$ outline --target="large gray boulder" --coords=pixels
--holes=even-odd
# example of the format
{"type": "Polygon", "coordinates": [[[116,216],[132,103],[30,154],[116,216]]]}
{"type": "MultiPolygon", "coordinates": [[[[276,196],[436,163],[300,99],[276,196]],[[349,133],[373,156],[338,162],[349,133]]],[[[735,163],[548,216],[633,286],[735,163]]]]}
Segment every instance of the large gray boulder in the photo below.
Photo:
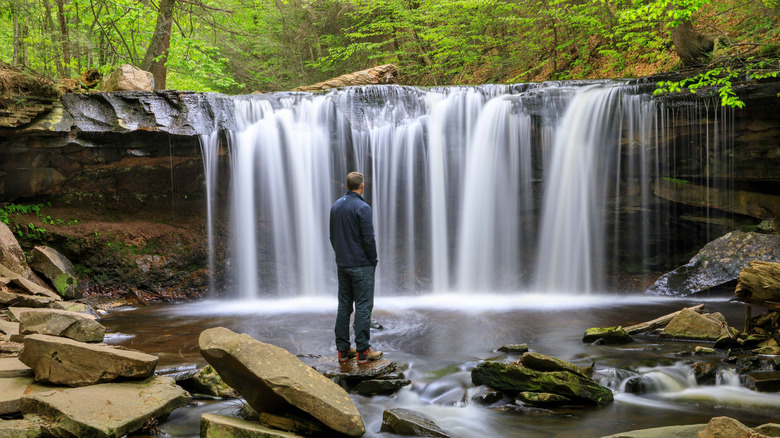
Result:
{"type": "Polygon", "coordinates": [[[35,309],[37,310],[20,313],[19,322],[19,331],[21,335],[39,334],[64,337],[83,342],[99,342],[103,341],[106,328],[89,315],[81,313],[50,309],[35,309]]]}
{"type": "Polygon", "coordinates": [[[171,379],[166,377],[153,377],[142,381],[109,383],[80,388],[59,389],[23,397],[20,402],[20,409],[25,414],[34,414],[47,422],[46,429],[55,436],[68,437],[121,437],[138,430],[153,419],[164,419],[175,409],[186,405],[192,397],[171,379]]]}
{"type": "Polygon", "coordinates": [[[278,413],[295,407],[319,420],[332,429],[350,436],[359,436],[366,432],[359,412],[345,390],[304,363],[284,349],[268,344],[263,343],[245,334],[238,334],[226,328],[219,327],[202,331],[199,340],[200,353],[217,371],[226,383],[236,390],[258,412],[278,413]]]}
{"type": "Polygon", "coordinates": [[[211,413],[201,415],[200,432],[200,438],[257,438],[261,437],[266,438],[300,438],[301,436],[293,433],[280,430],[271,429],[260,423],[253,421],[249,421],[233,417],[229,417],[211,413]]]}
{"type": "Polygon", "coordinates": [[[54,249],[46,246],[37,246],[30,252],[31,265],[32,269],[41,274],[51,282],[57,292],[62,296],[69,299],[77,299],[82,297],[74,266],[67,258],[54,249]]]}
{"type": "Polygon", "coordinates": [[[24,337],[24,347],[18,358],[34,370],[36,381],[77,387],[112,381],[117,378],[143,379],[152,375],[157,364],[158,357],[137,351],[118,348],[102,344],[91,344],[53,336],[35,334],[24,337]]]}
{"type": "Polygon", "coordinates": [[[733,231],[707,244],[685,265],[660,277],[655,283],[648,288],[648,292],[665,295],[686,295],[702,291],[738,279],[739,273],[752,261],[756,260],[774,262],[780,262],[780,235],[738,231],[733,231]]]}
{"type": "Polygon", "coordinates": [[[106,92],[117,91],[153,91],[154,87],[154,78],[152,74],[137,67],[127,64],[123,64],[114,69],[101,83],[99,89],[106,92]]]}
{"type": "Polygon", "coordinates": [[[716,341],[720,338],[729,334],[727,325],[722,321],[716,317],[708,315],[703,315],[689,309],[685,309],[678,314],[664,329],[660,336],[667,338],[704,341],[716,341]]]}

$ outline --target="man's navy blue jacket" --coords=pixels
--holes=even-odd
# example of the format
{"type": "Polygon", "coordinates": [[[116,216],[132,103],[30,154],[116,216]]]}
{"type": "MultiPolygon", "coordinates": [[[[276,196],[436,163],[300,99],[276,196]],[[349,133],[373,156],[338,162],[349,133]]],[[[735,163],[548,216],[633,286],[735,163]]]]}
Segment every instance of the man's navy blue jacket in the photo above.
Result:
{"type": "Polygon", "coordinates": [[[344,196],[337,200],[333,205],[330,212],[330,240],[336,255],[336,263],[338,267],[358,267],[376,265],[378,261],[372,217],[372,209],[358,193],[351,191],[347,191],[344,196]]]}

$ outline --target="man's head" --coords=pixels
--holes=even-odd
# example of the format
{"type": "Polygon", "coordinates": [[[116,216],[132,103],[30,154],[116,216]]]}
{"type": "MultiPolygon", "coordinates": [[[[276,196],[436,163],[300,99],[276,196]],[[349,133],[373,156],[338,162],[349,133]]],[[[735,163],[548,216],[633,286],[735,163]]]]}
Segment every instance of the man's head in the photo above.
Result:
{"type": "Polygon", "coordinates": [[[347,175],[346,181],[346,185],[348,190],[357,192],[362,194],[363,188],[363,175],[358,172],[352,172],[347,175]]]}

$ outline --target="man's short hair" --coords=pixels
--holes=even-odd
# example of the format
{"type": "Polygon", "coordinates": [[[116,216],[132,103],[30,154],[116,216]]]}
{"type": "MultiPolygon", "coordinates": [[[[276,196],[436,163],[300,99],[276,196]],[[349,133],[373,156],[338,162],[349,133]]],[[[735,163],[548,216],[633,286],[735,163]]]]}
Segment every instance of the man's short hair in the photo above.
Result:
{"type": "Polygon", "coordinates": [[[346,181],[346,185],[348,190],[353,191],[357,190],[363,182],[363,177],[362,173],[356,172],[352,172],[347,175],[346,181]]]}

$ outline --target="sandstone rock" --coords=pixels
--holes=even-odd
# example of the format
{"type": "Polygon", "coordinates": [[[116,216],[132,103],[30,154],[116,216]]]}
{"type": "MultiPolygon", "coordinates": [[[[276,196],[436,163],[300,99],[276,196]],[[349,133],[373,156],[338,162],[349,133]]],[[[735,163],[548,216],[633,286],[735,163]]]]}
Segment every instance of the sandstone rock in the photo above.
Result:
{"type": "Polygon", "coordinates": [[[318,83],[308,86],[297,87],[294,91],[307,91],[312,92],[341,87],[361,85],[384,84],[393,84],[398,82],[398,68],[392,64],[385,64],[368,69],[350,73],[318,83]]]}
{"type": "Polygon", "coordinates": [[[740,272],[753,260],[780,262],[780,235],[764,234],[739,231],[733,231],[707,244],[685,265],[660,277],[647,291],[665,295],[686,295],[708,289],[737,279],[740,272]]]}
{"type": "Polygon", "coordinates": [[[98,315],[94,308],[87,304],[70,301],[55,301],[49,304],[49,308],[60,310],[65,310],[71,312],[76,312],[91,315],[98,318],[98,315]]]}
{"type": "Polygon", "coordinates": [[[19,330],[21,334],[39,334],[64,337],[83,342],[102,342],[107,329],[99,323],[94,318],[87,314],[49,309],[38,309],[38,311],[30,311],[21,313],[19,330]]]}
{"type": "Polygon", "coordinates": [[[771,437],[780,437],[780,424],[774,423],[769,423],[762,425],[758,426],[754,429],[758,432],[771,437]]]}
{"type": "Polygon", "coordinates": [[[43,436],[41,426],[36,422],[25,419],[20,419],[16,420],[0,420],[0,438],[38,438],[43,436]]]}
{"type": "Polygon", "coordinates": [[[175,409],[186,405],[191,397],[170,379],[163,377],[153,377],[142,381],[114,383],[108,383],[86,387],[53,390],[23,397],[20,402],[21,411],[26,414],[34,414],[52,423],[46,427],[56,436],[91,437],[121,437],[142,428],[150,419],[164,419],[175,409]]]}
{"type": "Polygon", "coordinates": [[[2,340],[2,337],[0,337],[0,353],[5,353],[14,355],[18,355],[23,348],[23,344],[15,342],[2,340]]]}
{"type": "Polygon", "coordinates": [[[20,412],[20,399],[26,395],[30,394],[49,391],[53,387],[34,383],[33,377],[9,377],[5,378],[0,378],[0,415],[12,414],[20,412]]]}
{"type": "Polygon", "coordinates": [[[661,333],[661,337],[690,340],[711,341],[717,341],[721,336],[728,335],[727,327],[722,322],[714,318],[699,314],[691,310],[686,309],[676,316],[661,333]]]}
{"type": "Polygon", "coordinates": [[[334,430],[352,436],[362,435],[365,431],[362,419],[353,402],[342,388],[281,348],[258,341],[245,334],[240,335],[225,328],[220,327],[206,330],[200,334],[199,343],[201,354],[217,371],[226,383],[238,391],[256,411],[272,413],[282,411],[288,406],[293,406],[313,416],[334,430]]]}
{"type": "Polygon", "coordinates": [[[18,277],[11,280],[14,284],[33,295],[39,295],[43,296],[48,297],[55,300],[60,300],[62,299],[57,293],[46,287],[40,285],[33,281],[23,277],[18,277]]]}
{"type": "Polygon", "coordinates": [[[33,377],[33,370],[24,364],[17,358],[13,357],[7,358],[0,358],[0,378],[19,377],[33,377]]]}
{"type": "Polygon", "coordinates": [[[736,296],[742,301],[751,303],[762,304],[768,302],[780,307],[780,263],[775,263],[760,261],[753,261],[739,273],[739,280],[735,292],[736,296]]]}
{"type": "Polygon", "coordinates": [[[727,417],[714,417],[709,421],[704,430],[700,431],[698,434],[698,438],[762,438],[762,435],[757,433],[740,422],[734,419],[727,417]]]}
{"type": "Polygon", "coordinates": [[[588,378],[580,367],[566,361],[537,353],[526,353],[521,356],[520,361],[522,365],[533,370],[546,372],[551,371],[568,371],[586,378],[588,378]]]}
{"type": "Polygon", "coordinates": [[[412,381],[400,379],[389,379],[385,380],[381,379],[373,379],[371,380],[365,380],[360,382],[354,387],[354,391],[359,394],[364,396],[381,395],[388,395],[396,392],[402,388],[411,384],[412,381]]]}
{"type": "Polygon", "coordinates": [[[31,312],[35,312],[58,313],[67,315],[73,313],[77,313],[87,318],[93,319],[97,319],[96,315],[83,312],[73,312],[66,310],[55,309],[49,308],[50,309],[38,308],[12,307],[8,309],[7,314],[10,320],[15,322],[19,322],[23,313],[31,312]]]}
{"type": "MultiPolygon", "coordinates": [[[[11,272],[18,275],[22,275],[29,271],[30,269],[26,262],[26,258],[22,249],[13,233],[7,224],[0,222],[0,264],[7,268],[11,272]]],[[[8,276],[6,272],[2,276],[8,276]]]]}
{"type": "Polygon", "coordinates": [[[509,344],[501,347],[496,350],[502,352],[513,354],[520,354],[525,353],[529,351],[527,344],[509,344]]]}
{"type": "Polygon", "coordinates": [[[744,386],[750,389],[761,392],[780,392],[780,371],[755,371],[747,373],[744,377],[744,386]]]}
{"type": "Polygon", "coordinates": [[[714,385],[716,382],[716,370],[714,365],[710,363],[706,362],[698,362],[693,364],[694,377],[698,385],[714,385]]]}
{"type": "MultiPolygon", "coordinates": [[[[262,413],[258,414],[252,410],[254,414],[255,420],[263,424],[272,428],[294,433],[299,433],[305,436],[322,436],[329,429],[320,422],[310,417],[306,418],[290,414],[284,416],[280,416],[267,413],[262,413]]],[[[251,410],[247,404],[242,406],[251,410]]],[[[240,415],[243,418],[249,420],[240,415]]]]}
{"type": "Polygon", "coordinates": [[[478,365],[472,372],[472,380],[475,385],[484,385],[500,391],[521,391],[557,394],[565,397],[576,403],[604,405],[613,402],[613,395],[610,390],[598,384],[593,380],[568,371],[539,372],[519,365],[494,362],[485,362],[478,365]]]}
{"type": "Polygon", "coordinates": [[[52,298],[45,296],[40,296],[7,292],[0,290],[0,305],[10,306],[11,305],[22,307],[39,308],[48,307],[50,304],[58,302],[52,298]]]}
{"type": "Polygon", "coordinates": [[[601,340],[606,344],[620,344],[634,341],[633,340],[628,332],[622,326],[615,326],[617,327],[595,328],[590,328],[586,330],[582,341],[586,343],[592,343],[601,340]]]}
{"type": "Polygon", "coordinates": [[[56,291],[63,297],[70,299],[77,299],[82,297],[74,267],[68,259],[54,249],[46,246],[37,246],[30,252],[31,260],[31,267],[50,281],[56,291]]]}
{"type": "Polygon", "coordinates": [[[101,83],[99,90],[104,92],[123,91],[154,91],[154,79],[152,73],[140,69],[134,66],[128,64],[124,64],[119,66],[108,75],[101,83]]]}
{"type": "Polygon", "coordinates": [[[696,346],[694,349],[694,354],[699,355],[708,355],[715,354],[716,352],[714,348],[700,346],[696,346]]]}
{"type": "Polygon", "coordinates": [[[407,409],[400,408],[384,410],[382,424],[380,431],[406,436],[433,437],[448,438],[452,436],[442,429],[426,416],[418,412],[407,409]]]}
{"type": "Polygon", "coordinates": [[[217,397],[237,397],[236,391],[224,382],[218,373],[209,365],[197,372],[192,378],[193,392],[217,397]]]}
{"type": "Polygon", "coordinates": [[[111,381],[119,377],[141,379],[152,375],[158,361],[158,357],[137,351],[117,348],[102,344],[90,344],[53,336],[35,334],[24,337],[24,348],[19,357],[21,361],[34,369],[36,381],[72,386],[82,386],[111,381]]]}
{"type": "Polygon", "coordinates": [[[698,432],[703,430],[706,426],[706,424],[691,424],[693,425],[673,426],[669,426],[629,431],[601,437],[602,438],[697,438],[698,432]]]}
{"type": "Polygon", "coordinates": [[[397,364],[387,359],[380,359],[376,361],[372,361],[367,364],[362,365],[358,365],[355,360],[351,360],[346,363],[341,364],[334,358],[329,358],[312,363],[311,366],[327,378],[343,380],[351,382],[373,379],[392,373],[397,370],[397,364]]]}
{"type": "Polygon", "coordinates": [[[530,392],[521,392],[517,394],[516,399],[526,404],[534,406],[557,406],[569,404],[571,403],[571,399],[557,394],[530,392]]]}
{"type": "Polygon", "coordinates": [[[284,431],[271,429],[257,422],[219,415],[211,413],[201,415],[200,432],[200,438],[257,438],[261,437],[268,438],[299,438],[300,435],[284,431]]]}
{"type": "Polygon", "coordinates": [[[15,335],[19,334],[19,322],[13,322],[7,321],[0,319],[0,332],[1,332],[9,336],[15,335]]]}

